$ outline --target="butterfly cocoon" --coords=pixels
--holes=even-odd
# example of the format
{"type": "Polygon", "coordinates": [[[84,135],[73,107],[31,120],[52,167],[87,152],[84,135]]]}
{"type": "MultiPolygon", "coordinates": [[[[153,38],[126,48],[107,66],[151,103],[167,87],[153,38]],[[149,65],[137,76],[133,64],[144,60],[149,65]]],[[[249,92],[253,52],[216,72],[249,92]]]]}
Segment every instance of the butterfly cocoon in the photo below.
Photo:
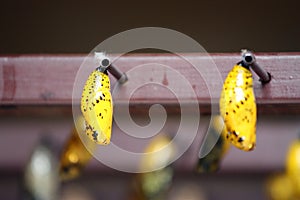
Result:
{"type": "Polygon", "coordinates": [[[287,159],[286,157],[286,162],[287,174],[288,174],[292,177],[298,177],[300,180],[300,140],[297,140],[293,141],[288,150],[287,159]]]}
{"type": "Polygon", "coordinates": [[[197,170],[199,173],[210,172],[217,172],[220,167],[223,158],[228,151],[230,147],[230,143],[226,140],[226,135],[224,131],[224,124],[223,120],[221,116],[217,115],[212,118],[212,126],[209,127],[208,132],[203,145],[199,153],[206,152],[207,148],[211,148],[212,145],[213,147],[208,154],[204,157],[199,159],[198,162],[197,166],[197,170]]]}
{"type": "Polygon", "coordinates": [[[106,145],[110,143],[112,124],[112,120],[113,106],[112,99],[110,91],[110,80],[106,70],[104,70],[99,67],[91,73],[87,80],[83,90],[81,101],[81,110],[83,115],[85,119],[86,127],[86,133],[91,140],[99,144],[106,145]]]}
{"type": "Polygon", "coordinates": [[[75,121],[76,126],[74,126],[61,154],[59,170],[59,173],[61,180],[65,181],[67,180],[71,180],[78,177],[82,171],[83,169],[91,159],[92,155],[88,152],[87,148],[93,151],[95,150],[96,146],[96,144],[92,141],[90,141],[87,137],[86,140],[85,147],[79,136],[79,134],[81,134],[85,132],[85,121],[83,117],[79,116],[75,121]]]}
{"type": "Polygon", "coordinates": [[[295,186],[296,192],[299,198],[300,196],[300,140],[298,139],[294,141],[293,141],[288,150],[286,161],[286,172],[288,176],[292,179],[293,183],[295,186]]]}
{"type": "Polygon", "coordinates": [[[226,137],[233,145],[242,150],[246,151],[250,151],[254,149],[256,145],[256,106],[255,97],[253,89],[253,78],[248,66],[244,66],[242,62],[236,64],[230,72],[225,80],[221,94],[220,103],[220,111],[221,115],[224,120],[226,131],[226,137]]]}
{"type": "Polygon", "coordinates": [[[284,173],[281,173],[273,175],[267,179],[265,189],[266,187],[266,193],[270,200],[293,200],[299,199],[296,195],[296,189],[295,185],[292,180],[288,175],[284,173]]]}
{"type": "Polygon", "coordinates": [[[176,147],[168,136],[160,135],[156,137],[155,137],[147,146],[144,151],[145,153],[141,161],[141,167],[142,171],[152,171],[155,169],[159,169],[164,167],[168,165],[168,163],[172,160],[175,155],[176,151],[176,147]]]}
{"type": "Polygon", "coordinates": [[[144,150],[144,154],[141,160],[141,169],[145,173],[138,173],[135,182],[135,186],[137,199],[167,199],[167,194],[169,190],[173,180],[174,170],[169,164],[174,157],[176,152],[176,147],[172,141],[168,136],[164,135],[158,135],[148,144],[144,150]]]}

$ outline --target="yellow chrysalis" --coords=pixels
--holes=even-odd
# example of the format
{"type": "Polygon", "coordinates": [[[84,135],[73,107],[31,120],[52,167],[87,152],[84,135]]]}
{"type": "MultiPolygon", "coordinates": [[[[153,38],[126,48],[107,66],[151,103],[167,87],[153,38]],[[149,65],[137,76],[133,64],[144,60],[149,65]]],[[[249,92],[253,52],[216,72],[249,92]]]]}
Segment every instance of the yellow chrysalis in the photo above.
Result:
{"type": "Polygon", "coordinates": [[[300,179],[300,141],[298,140],[297,140],[293,142],[289,148],[286,161],[287,173],[288,174],[292,177],[299,177],[300,179]]]}
{"type": "Polygon", "coordinates": [[[253,81],[252,74],[247,66],[243,66],[242,61],[236,65],[232,69],[225,80],[221,94],[220,103],[220,113],[224,120],[226,131],[226,137],[232,144],[240,149],[245,151],[249,151],[254,149],[256,144],[256,106],[254,93],[253,88],[253,81]]]}
{"type": "Polygon", "coordinates": [[[210,148],[213,144],[214,146],[210,152],[204,157],[199,159],[198,162],[197,166],[197,170],[199,173],[208,172],[214,172],[218,170],[221,163],[222,159],[228,151],[230,147],[230,143],[226,140],[226,135],[224,127],[224,123],[222,117],[218,115],[213,117],[213,121],[212,125],[209,129],[203,145],[204,145],[201,149],[201,151],[206,151],[205,147],[206,148],[210,148]],[[215,143],[216,139],[218,141],[215,143]]]}
{"type": "Polygon", "coordinates": [[[286,172],[288,176],[292,179],[294,186],[295,184],[295,189],[298,196],[300,197],[300,141],[299,139],[295,141],[294,141],[289,148],[286,161],[286,172]]]}
{"type": "Polygon", "coordinates": [[[110,143],[112,124],[112,119],[113,107],[111,95],[110,90],[110,80],[106,70],[100,67],[93,71],[90,75],[87,80],[83,90],[81,101],[81,110],[86,121],[86,133],[90,139],[99,144],[106,145],[110,143]]]}
{"type": "Polygon", "coordinates": [[[294,184],[291,178],[284,173],[279,173],[281,174],[277,174],[273,175],[267,179],[266,184],[266,193],[268,196],[270,200],[294,200],[298,199],[296,193],[295,189],[296,189],[294,184]]]}
{"type": "Polygon", "coordinates": [[[160,135],[156,137],[147,145],[147,146],[144,151],[145,153],[142,158],[141,163],[141,167],[143,171],[153,171],[153,170],[162,168],[162,167],[167,165],[170,160],[172,160],[172,159],[175,154],[175,147],[168,136],[160,135]]]}
{"type": "MultiPolygon", "coordinates": [[[[76,119],[75,124],[76,122],[76,127],[74,126],[72,130],[70,138],[68,139],[64,148],[62,152],[60,160],[59,173],[61,180],[65,181],[66,180],[70,180],[75,178],[79,176],[82,170],[85,166],[91,159],[92,157],[90,153],[83,144],[78,134],[81,134],[85,132],[85,123],[84,118],[81,116],[76,119]]],[[[94,150],[96,146],[96,144],[88,139],[87,138],[86,143],[90,147],[88,148],[94,150]]]]}
{"type": "Polygon", "coordinates": [[[300,141],[298,140],[297,140],[292,142],[291,146],[289,147],[286,159],[286,171],[279,174],[272,175],[271,177],[267,179],[266,184],[266,190],[269,197],[273,200],[281,200],[285,199],[289,200],[298,199],[300,198],[300,141]]]}
{"type": "Polygon", "coordinates": [[[173,157],[175,153],[175,147],[169,137],[163,135],[159,135],[152,140],[147,146],[144,151],[145,153],[142,158],[141,163],[141,168],[144,170],[149,172],[137,174],[134,184],[135,190],[135,199],[166,199],[166,195],[171,185],[173,178],[173,168],[170,166],[168,164],[173,157]]]}

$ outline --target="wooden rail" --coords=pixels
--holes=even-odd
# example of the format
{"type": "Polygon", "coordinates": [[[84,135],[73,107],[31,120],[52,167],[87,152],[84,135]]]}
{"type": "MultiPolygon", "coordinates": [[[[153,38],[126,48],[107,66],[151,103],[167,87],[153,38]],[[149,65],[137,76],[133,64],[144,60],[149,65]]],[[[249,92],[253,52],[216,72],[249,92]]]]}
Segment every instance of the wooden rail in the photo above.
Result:
{"type": "MultiPolygon", "coordinates": [[[[0,56],[0,104],[3,106],[19,106],[23,105],[32,106],[43,106],[47,105],[56,106],[61,105],[70,106],[72,102],[72,93],[76,75],[85,58],[85,55],[8,55],[6,56],[0,56]]],[[[262,86],[258,80],[258,76],[254,75],[254,87],[260,113],[300,113],[300,53],[256,53],[257,62],[264,68],[272,74],[272,81],[268,84],[262,86]]],[[[133,79],[129,79],[131,87],[142,82],[145,73],[154,78],[148,82],[157,82],[161,81],[161,85],[168,87],[173,83],[172,87],[181,88],[180,81],[176,83],[174,75],[168,71],[165,72],[157,70],[157,65],[163,65],[167,66],[183,75],[192,87],[196,95],[197,100],[201,108],[208,108],[212,102],[217,102],[217,98],[211,99],[207,84],[212,84],[211,89],[215,90],[219,94],[220,86],[214,88],[214,82],[221,81],[219,74],[211,73],[209,79],[212,83],[207,83],[189,62],[186,62],[178,56],[167,54],[130,54],[121,57],[114,61],[114,65],[121,69],[122,71],[127,72],[138,66],[147,66],[143,68],[144,74],[136,75],[133,79]]],[[[114,100],[115,104],[121,104],[126,98],[130,98],[130,106],[136,107],[140,110],[154,103],[160,103],[170,107],[178,102],[173,93],[159,88],[156,92],[153,87],[144,87],[136,91],[133,95],[130,93],[132,88],[128,88],[123,91],[122,95],[117,95],[114,100]]],[[[240,60],[240,54],[212,54],[211,57],[215,63],[223,80],[234,64],[240,60]]],[[[210,57],[206,55],[196,54],[185,54],[186,57],[193,62],[208,62],[210,57]]],[[[185,94],[186,90],[178,90],[178,95],[184,100],[189,101],[191,97],[185,94]]],[[[115,82],[114,78],[111,78],[113,85],[115,82]]]]}

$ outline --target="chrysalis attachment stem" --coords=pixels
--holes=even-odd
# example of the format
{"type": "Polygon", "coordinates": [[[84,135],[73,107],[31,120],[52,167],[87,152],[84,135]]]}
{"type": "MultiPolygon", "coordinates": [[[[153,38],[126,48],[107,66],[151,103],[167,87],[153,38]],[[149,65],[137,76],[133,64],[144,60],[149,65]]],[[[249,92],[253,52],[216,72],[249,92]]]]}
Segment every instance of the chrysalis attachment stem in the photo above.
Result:
{"type": "Polygon", "coordinates": [[[119,83],[123,84],[128,80],[127,75],[111,64],[111,62],[109,58],[104,52],[95,52],[95,55],[94,55],[98,65],[100,65],[99,69],[103,71],[107,70],[117,79],[119,83]]]}
{"type": "Polygon", "coordinates": [[[260,81],[264,84],[269,83],[271,80],[271,75],[270,73],[266,71],[261,67],[257,64],[256,59],[254,55],[251,51],[246,50],[242,50],[242,60],[245,64],[250,66],[255,73],[260,77],[260,81]]]}
{"type": "Polygon", "coordinates": [[[121,71],[113,65],[112,64],[106,69],[120,82],[118,83],[124,84],[128,79],[127,75],[121,71]]]}
{"type": "Polygon", "coordinates": [[[100,64],[100,68],[106,69],[109,65],[111,65],[110,59],[107,57],[105,53],[101,52],[95,52],[94,56],[96,61],[99,66],[100,64]]]}
{"type": "Polygon", "coordinates": [[[267,72],[260,67],[256,62],[254,62],[251,67],[252,67],[253,71],[260,77],[260,81],[264,84],[269,83],[271,80],[271,74],[268,72],[267,72]]]}

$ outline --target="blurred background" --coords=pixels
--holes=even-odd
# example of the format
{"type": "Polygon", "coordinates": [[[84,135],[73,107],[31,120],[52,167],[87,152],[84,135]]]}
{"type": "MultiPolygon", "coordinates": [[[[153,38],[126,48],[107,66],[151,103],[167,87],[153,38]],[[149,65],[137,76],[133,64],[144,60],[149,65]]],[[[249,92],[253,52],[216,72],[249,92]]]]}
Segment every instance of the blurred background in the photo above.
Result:
{"type": "MultiPolygon", "coordinates": [[[[240,0],[224,1],[218,0],[189,2],[185,1],[93,1],[64,1],[11,0],[1,2],[0,11],[0,54],[67,54],[88,53],[97,45],[104,40],[113,35],[129,29],[148,26],[170,28],[190,36],[203,46],[210,53],[239,52],[241,48],[247,48],[259,52],[300,52],[300,18],[298,14],[300,2],[296,0],[275,1],[267,0],[238,1],[240,0]]],[[[200,200],[231,199],[271,199],[267,181],[272,174],[284,171],[286,166],[286,158],[290,144],[298,137],[300,115],[295,115],[273,116],[267,115],[259,116],[260,122],[257,128],[264,133],[260,136],[259,150],[255,152],[247,153],[231,148],[223,160],[219,171],[215,173],[197,173],[195,169],[177,166],[173,172],[167,171],[172,178],[161,192],[165,194],[155,199],[196,199],[200,200]]],[[[49,148],[55,158],[59,158],[69,138],[73,125],[72,114],[68,106],[53,108],[34,106],[21,108],[16,111],[14,105],[0,107],[0,199],[40,199],[27,186],[34,183],[26,181],[26,173],[32,173],[29,166],[34,153],[44,137],[50,138],[51,144],[49,148]]],[[[147,199],[139,194],[145,191],[135,187],[145,180],[134,174],[119,172],[103,165],[91,158],[78,177],[61,183],[56,176],[54,168],[50,182],[56,184],[60,188],[52,191],[59,191],[57,199],[147,199]]],[[[61,161],[53,161],[51,156],[46,153],[49,163],[61,161]]],[[[207,120],[202,125],[207,128],[207,120]]],[[[45,184],[38,179],[37,183],[45,184]]]]}
{"type": "Polygon", "coordinates": [[[14,1],[5,1],[1,3],[0,21],[1,25],[0,40],[0,53],[87,53],[99,43],[117,33],[134,28],[151,26],[168,28],[176,30],[190,36],[203,46],[209,52],[235,52],[244,47],[259,52],[271,51],[275,52],[286,51],[299,51],[299,25],[300,19],[298,15],[299,1],[295,0],[279,1],[270,0],[262,1],[257,0],[247,1],[232,0],[228,1],[215,0],[211,1],[187,1],[183,2],[169,1],[103,1],[99,0],[85,1],[37,1],[33,0],[25,1],[12,0],[14,1]]]}

